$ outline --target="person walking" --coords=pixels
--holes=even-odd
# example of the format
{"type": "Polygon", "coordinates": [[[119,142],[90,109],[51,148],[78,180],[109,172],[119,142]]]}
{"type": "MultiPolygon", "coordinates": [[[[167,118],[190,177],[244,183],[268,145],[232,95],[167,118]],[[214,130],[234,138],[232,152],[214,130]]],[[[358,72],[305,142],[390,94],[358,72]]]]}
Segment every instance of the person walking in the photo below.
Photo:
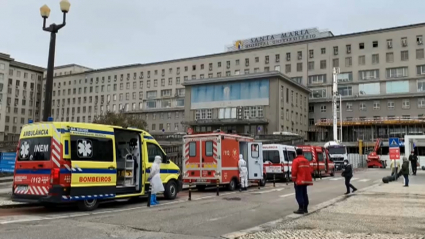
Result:
{"type": "Polygon", "coordinates": [[[403,162],[402,167],[399,174],[403,175],[404,179],[404,187],[408,187],[409,183],[409,163],[408,159],[404,156],[403,158],[403,162]]]}
{"type": "Polygon", "coordinates": [[[241,187],[240,185],[240,190],[247,190],[248,186],[248,170],[246,165],[246,161],[243,159],[243,155],[241,154],[240,153],[239,158],[238,164],[240,176],[241,187]]]}
{"type": "Polygon", "coordinates": [[[353,165],[349,164],[348,160],[344,160],[344,164],[343,171],[341,175],[341,176],[345,178],[346,193],[344,194],[350,194],[350,189],[351,187],[353,194],[356,190],[357,192],[357,188],[356,188],[350,183],[351,179],[353,176],[353,171],[352,166],[353,165]]]}
{"type": "Polygon", "coordinates": [[[308,197],[307,186],[313,185],[313,181],[312,177],[313,169],[310,165],[310,163],[303,155],[303,151],[301,148],[297,148],[296,151],[297,157],[293,160],[292,164],[292,168],[291,173],[293,183],[294,181],[295,194],[297,202],[299,206],[298,210],[294,211],[295,214],[301,214],[308,213],[309,198],[308,197]]]}
{"type": "Polygon", "coordinates": [[[157,193],[164,191],[164,187],[160,176],[160,165],[163,159],[159,156],[155,156],[154,162],[152,165],[150,173],[148,180],[150,183],[152,187],[151,192],[151,196],[150,201],[151,199],[151,205],[157,205],[158,203],[156,196],[157,193]]]}
{"type": "Polygon", "coordinates": [[[412,172],[415,177],[417,169],[418,157],[414,154],[414,150],[412,150],[411,153],[411,155],[409,155],[409,161],[411,162],[412,172]]]}

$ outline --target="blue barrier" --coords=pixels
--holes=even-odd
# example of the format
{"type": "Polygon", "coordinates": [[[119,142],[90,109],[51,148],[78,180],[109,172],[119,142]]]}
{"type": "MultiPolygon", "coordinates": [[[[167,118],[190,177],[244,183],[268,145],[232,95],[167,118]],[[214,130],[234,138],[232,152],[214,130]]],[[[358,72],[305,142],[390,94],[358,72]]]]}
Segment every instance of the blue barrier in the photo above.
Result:
{"type": "Polygon", "coordinates": [[[3,152],[5,153],[1,153],[0,160],[0,172],[2,172],[13,173],[14,171],[15,166],[16,152],[3,152]]]}

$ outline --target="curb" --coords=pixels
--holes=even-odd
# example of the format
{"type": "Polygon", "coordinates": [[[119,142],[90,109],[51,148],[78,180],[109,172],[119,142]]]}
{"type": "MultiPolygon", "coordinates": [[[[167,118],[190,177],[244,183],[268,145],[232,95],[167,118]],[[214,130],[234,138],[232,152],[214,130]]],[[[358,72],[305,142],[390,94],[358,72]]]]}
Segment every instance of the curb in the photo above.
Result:
{"type": "MultiPolygon", "coordinates": [[[[295,220],[302,217],[307,216],[313,213],[315,213],[334,204],[342,201],[346,199],[351,196],[342,195],[337,197],[321,203],[314,206],[310,209],[308,214],[306,215],[291,214],[281,219],[276,220],[265,223],[258,226],[239,231],[233,232],[226,234],[222,235],[221,238],[234,239],[241,237],[246,235],[273,228],[278,224],[290,220],[295,220]]],[[[371,189],[378,186],[382,185],[382,183],[377,183],[359,190],[356,192],[363,192],[371,189]]]]}
{"type": "Polygon", "coordinates": [[[29,203],[24,203],[22,204],[12,204],[4,205],[0,205],[0,209],[4,209],[21,208],[34,207],[39,206],[41,207],[42,205],[41,204],[29,203]]]}

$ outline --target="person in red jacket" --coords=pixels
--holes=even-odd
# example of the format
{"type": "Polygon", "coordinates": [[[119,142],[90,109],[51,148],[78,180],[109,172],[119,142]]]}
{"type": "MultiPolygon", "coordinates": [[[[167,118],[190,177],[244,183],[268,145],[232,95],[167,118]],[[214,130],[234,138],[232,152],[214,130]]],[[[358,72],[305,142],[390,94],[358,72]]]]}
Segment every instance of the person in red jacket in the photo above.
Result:
{"type": "Polygon", "coordinates": [[[298,201],[299,209],[293,212],[297,214],[301,214],[308,213],[308,206],[309,202],[307,190],[307,186],[313,185],[312,172],[312,168],[309,161],[303,156],[303,151],[300,147],[296,149],[297,156],[292,163],[292,168],[291,172],[292,176],[292,180],[294,183],[295,192],[297,203],[298,201]]]}

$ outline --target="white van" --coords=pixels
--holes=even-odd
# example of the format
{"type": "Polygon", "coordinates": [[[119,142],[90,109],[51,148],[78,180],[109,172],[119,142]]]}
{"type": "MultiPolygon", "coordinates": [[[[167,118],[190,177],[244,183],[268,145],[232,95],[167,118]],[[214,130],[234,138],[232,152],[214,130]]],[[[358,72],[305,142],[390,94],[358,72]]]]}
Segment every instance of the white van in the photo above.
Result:
{"type": "Polygon", "coordinates": [[[281,179],[290,180],[291,176],[291,172],[292,162],[296,155],[296,150],[295,146],[284,145],[278,144],[268,144],[263,146],[263,162],[264,172],[267,176],[265,178],[269,179],[273,179],[274,176],[276,180],[281,179]]]}

